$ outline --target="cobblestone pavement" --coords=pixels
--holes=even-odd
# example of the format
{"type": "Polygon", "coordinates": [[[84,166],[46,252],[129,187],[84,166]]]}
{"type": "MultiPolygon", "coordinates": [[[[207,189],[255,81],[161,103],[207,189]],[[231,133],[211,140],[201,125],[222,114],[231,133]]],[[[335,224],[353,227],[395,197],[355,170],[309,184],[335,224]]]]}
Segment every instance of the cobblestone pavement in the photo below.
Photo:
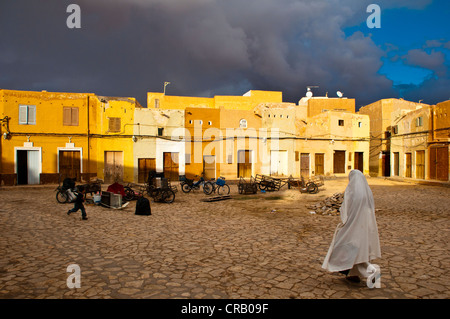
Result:
{"type": "Polygon", "coordinates": [[[346,282],[342,275],[325,271],[321,266],[340,217],[311,214],[306,207],[346,188],[347,179],[326,180],[324,188],[316,195],[303,194],[294,189],[251,195],[238,195],[236,185],[232,186],[232,199],[209,203],[201,201],[207,196],[200,192],[184,194],[179,190],[173,204],[152,203],[152,216],[134,216],[135,201],[122,211],[86,204],[89,220],[82,222],[80,211],[69,216],[65,213],[73,205],[56,203],[54,186],[0,187],[0,252],[0,299],[78,298],[221,299],[254,299],[391,298],[418,298],[445,299],[450,297],[449,219],[450,187],[420,185],[369,177],[369,183],[374,193],[382,253],[382,258],[373,262],[381,267],[381,288],[370,289],[363,283],[355,285],[346,282]],[[67,266],[75,263],[81,268],[81,288],[69,289],[67,285],[67,266]]]}

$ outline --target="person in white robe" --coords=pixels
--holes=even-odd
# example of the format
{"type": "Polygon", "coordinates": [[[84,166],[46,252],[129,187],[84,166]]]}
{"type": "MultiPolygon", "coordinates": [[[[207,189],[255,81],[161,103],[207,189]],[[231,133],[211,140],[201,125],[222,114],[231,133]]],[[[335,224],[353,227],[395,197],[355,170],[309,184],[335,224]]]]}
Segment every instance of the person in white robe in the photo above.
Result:
{"type": "Polygon", "coordinates": [[[381,252],[377,225],[375,215],[375,211],[373,195],[365,177],[360,170],[352,170],[349,174],[349,182],[346,188],[342,205],[340,209],[340,215],[341,221],[337,226],[330,246],[327,254],[321,267],[331,272],[341,272],[351,281],[359,282],[361,277],[367,278],[374,269],[370,262],[374,259],[381,258],[381,252]]]}

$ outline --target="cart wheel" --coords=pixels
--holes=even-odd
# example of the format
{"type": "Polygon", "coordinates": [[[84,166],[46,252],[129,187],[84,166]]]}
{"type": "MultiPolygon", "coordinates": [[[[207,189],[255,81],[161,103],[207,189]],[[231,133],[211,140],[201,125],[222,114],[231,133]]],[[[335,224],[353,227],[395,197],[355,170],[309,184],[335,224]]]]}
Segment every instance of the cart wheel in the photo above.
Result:
{"type": "Polygon", "coordinates": [[[307,186],[307,192],[311,194],[313,194],[318,193],[318,189],[317,185],[313,183],[309,183],[307,186]]]}
{"type": "Polygon", "coordinates": [[[222,186],[219,186],[217,193],[220,195],[228,195],[230,193],[230,189],[229,185],[226,184],[222,186]]]}
{"type": "Polygon", "coordinates": [[[124,187],[125,195],[124,199],[127,201],[130,201],[134,199],[134,195],[135,195],[133,190],[129,187],[124,187]]]}
{"type": "Polygon", "coordinates": [[[158,193],[159,193],[158,189],[154,186],[153,185],[149,185],[147,189],[147,193],[150,197],[154,198],[157,197],[158,193]]]}
{"type": "Polygon", "coordinates": [[[190,192],[192,188],[186,183],[182,182],[184,183],[181,183],[181,188],[184,193],[188,193],[190,192]]]}
{"type": "Polygon", "coordinates": [[[238,190],[239,194],[242,194],[244,190],[244,186],[240,184],[238,186],[238,190]]]}
{"type": "Polygon", "coordinates": [[[56,200],[60,203],[64,203],[68,202],[68,196],[66,192],[64,192],[58,191],[56,194],[56,200]]]}
{"type": "Polygon", "coordinates": [[[206,182],[203,187],[203,190],[206,195],[210,195],[214,190],[214,187],[212,183],[210,182],[206,182]]]}
{"type": "Polygon", "coordinates": [[[174,201],[175,197],[175,193],[171,190],[164,190],[162,196],[162,201],[164,201],[166,203],[172,203],[174,201]]]}
{"type": "Polygon", "coordinates": [[[258,184],[259,189],[262,190],[266,190],[266,186],[264,183],[264,185],[260,183],[261,184],[258,184]]]}

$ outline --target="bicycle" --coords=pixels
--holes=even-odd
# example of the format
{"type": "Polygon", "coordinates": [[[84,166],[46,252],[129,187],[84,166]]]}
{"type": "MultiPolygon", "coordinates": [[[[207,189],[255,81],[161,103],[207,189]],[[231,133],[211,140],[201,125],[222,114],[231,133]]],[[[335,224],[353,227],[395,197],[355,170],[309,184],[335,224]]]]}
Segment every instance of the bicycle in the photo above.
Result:
{"type": "MultiPolygon", "coordinates": [[[[185,178],[185,180],[180,183],[181,188],[184,193],[188,193],[192,190],[199,190],[201,185],[203,186],[203,190],[205,193],[205,184],[206,182],[202,175],[198,181],[194,183],[194,180],[185,178]]],[[[198,175],[194,176],[197,177],[198,177],[198,175]]]]}
{"type": "Polygon", "coordinates": [[[58,186],[55,190],[56,192],[57,190],[56,196],[56,200],[61,204],[70,202],[77,196],[73,193],[77,190],[75,184],[75,178],[68,178],[64,179],[63,184],[58,186]]]}
{"type": "Polygon", "coordinates": [[[208,195],[217,192],[218,195],[227,195],[230,193],[230,189],[229,185],[227,185],[224,177],[220,177],[216,180],[212,180],[205,183],[203,189],[205,194],[208,195]]]}

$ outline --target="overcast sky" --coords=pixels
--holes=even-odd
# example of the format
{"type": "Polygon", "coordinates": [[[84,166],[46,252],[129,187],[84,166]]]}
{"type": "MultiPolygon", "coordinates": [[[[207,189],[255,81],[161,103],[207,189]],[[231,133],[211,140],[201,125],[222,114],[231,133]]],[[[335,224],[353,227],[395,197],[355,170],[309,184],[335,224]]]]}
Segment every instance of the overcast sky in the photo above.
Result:
{"type": "Polygon", "coordinates": [[[45,0],[0,0],[0,89],[38,90],[95,93],[99,95],[134,97],[146,107],[146,92],[162,92],[165,81],[171,81],[165,94],[193,96],[241,95],[251,89],[283,91],[283,101],[296,102],[306,93],[306,86],[320,86],[314,90],[315,95],[335,96],[338,89],[347,97],[355,98],[358,107],[385,98],[401,98],[433,104],[450,98],[450,29],[448,19],[450,15],[450,0],[176,0],[45,0]],[[366,25],[367,7],[372,2],[381,7],[381,29],[371,29],[366,25]],[[66,22],[71,13],[65,11],[72,2],[81,7],[81,29],[68,29],[66,22]]]}

